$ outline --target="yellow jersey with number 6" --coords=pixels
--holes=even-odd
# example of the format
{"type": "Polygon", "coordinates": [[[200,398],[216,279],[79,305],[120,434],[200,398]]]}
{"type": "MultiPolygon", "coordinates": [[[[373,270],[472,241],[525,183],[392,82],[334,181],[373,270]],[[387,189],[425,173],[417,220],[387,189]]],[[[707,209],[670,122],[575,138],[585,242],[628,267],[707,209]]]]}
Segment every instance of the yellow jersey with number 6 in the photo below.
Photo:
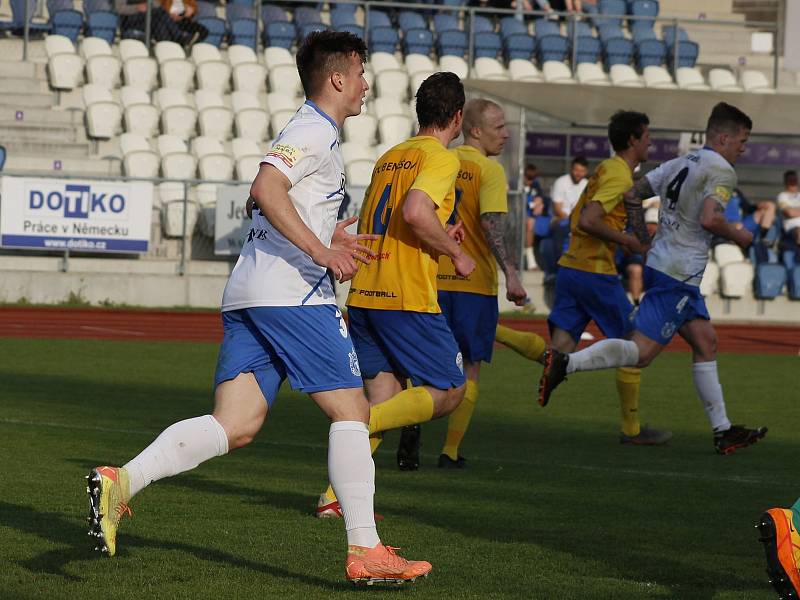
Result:
{"type": "Polygon", "coordinates": [[[414,189],[422,191],[430,197],[436,207],[436,214],[443,228],[453,211],[455,202],[454,184],[459,168],[458,158],[435,138],[427,136],[417,136],[393,147],[381,156],[376,164],[361,208],[358,232],[381,236],[376,240],[363,242],[378,255],[367,265],[361,264],[351,284],[347,305],[360,308],[436,313],[440,312],[437,297],[437,283],[438,259],[430,248],[419,239],[403,218],[402,210],[408,192],[414,189]]]}

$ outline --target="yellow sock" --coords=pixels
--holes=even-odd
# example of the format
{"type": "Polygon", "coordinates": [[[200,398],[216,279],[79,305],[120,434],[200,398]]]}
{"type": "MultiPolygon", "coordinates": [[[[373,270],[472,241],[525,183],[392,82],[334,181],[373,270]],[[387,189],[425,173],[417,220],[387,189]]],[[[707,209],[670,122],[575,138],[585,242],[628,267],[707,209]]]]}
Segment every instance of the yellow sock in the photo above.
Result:
{"type": "Polygon", "coordinates": [[[518,331],[502,325],[498,324],[496,328],[496,341],[505,345],[524,357],[533,361],[539,361],[545,349],[546,345],[544,339],[535,333],[518,331]]]}
{"type": "Polygon", "coordinates": [[[628,436],[637,436],[640,432],[640,425],[638,412],[640,391],[641,370],[636,368],[622,367],[617,369],[616,374],[616,381],[618,393],[620,398],[621,414],[621,424],[622,432],[628,436]]]}
{"type": "MultiPolygon", "coordinates": [[[[371,454],[373,454],[381,443],[383,439],[383,434],[381,433],[371,434],[369,438],[371,451],[371,454]]],[[[337,500],[337,498],[331,486],[330,483],[325,493],[328,502],[333,502],[337,500]]]]}
{"type": "Polygon", "coordinates": [[[411,387],[397,394],[385,402],[370,407],[369,434],[373,434],[415,424],[423,423],[431,420],[434,408],[433,398],[428,390],[423,387],[411,387]]]}
{"type": "Polygon", "coordinates": [[[449,415],[447,435],[445,444],[441,452],[447,455],[453,460],[457,460],[458,456],[458,448],[468,428],[476,403],[478,395],[478,385],[476,381],[467,380],[465,393],[462,401],[458,407],[449,415]]]}

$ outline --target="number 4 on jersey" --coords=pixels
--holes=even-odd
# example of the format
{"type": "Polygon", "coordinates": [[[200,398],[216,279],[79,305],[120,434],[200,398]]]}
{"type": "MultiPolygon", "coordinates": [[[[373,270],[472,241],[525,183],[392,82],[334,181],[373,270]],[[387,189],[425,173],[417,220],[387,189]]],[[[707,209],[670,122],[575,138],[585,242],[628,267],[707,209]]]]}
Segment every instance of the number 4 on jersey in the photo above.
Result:
{"type": "Polygon", "coordinates": [[[682,168],[667,186],[665,196],[669,201],[668,210],[675,210],[676,207],[679,200],[681,188],[688,175],[689,171],[688,167],[682,168]]]}

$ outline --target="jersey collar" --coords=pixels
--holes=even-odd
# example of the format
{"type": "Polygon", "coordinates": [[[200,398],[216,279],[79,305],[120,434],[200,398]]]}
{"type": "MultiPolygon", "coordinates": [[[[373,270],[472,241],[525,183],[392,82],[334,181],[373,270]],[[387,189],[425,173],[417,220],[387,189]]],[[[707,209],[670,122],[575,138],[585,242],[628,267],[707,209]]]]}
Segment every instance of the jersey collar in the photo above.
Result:
{"type": "Polygon", "coordinates": [[[317,105],[312,100],[308,99],[304,103],[317,112],[318,114],[329,122],[337,133],[338,135],[338,127],[335,121],[317,105]]]}

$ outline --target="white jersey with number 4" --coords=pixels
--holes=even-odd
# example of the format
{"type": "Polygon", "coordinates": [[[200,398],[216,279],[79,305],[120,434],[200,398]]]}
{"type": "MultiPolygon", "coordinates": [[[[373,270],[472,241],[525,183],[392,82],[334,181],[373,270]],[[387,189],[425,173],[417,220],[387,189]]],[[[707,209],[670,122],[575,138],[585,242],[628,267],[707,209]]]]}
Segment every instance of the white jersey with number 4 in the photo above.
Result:
{"type": "Polygon", "coordinates": [[[699,286],[707,263],[712,234],[699,225],[705,197],[713,196],[725,207],[738,181],[733,166],[714,150],[704,148],[664,163],[646,175],[653,190],[661,199],[658,229],[647,257],[646,265],[688,285],[699,286]]]}
{"type": "MultiPolygon", "coordinates": [[[[287,177],[291,184],[288,194],[301,219],[325,246],[329,247],[345,189],[344,165],[338,142],[338,129],[334,121],[311,101],[306,101],[283,130],[260,163],[273,165],[287,177]]],[[[245,240],[238,260],[225,287],[222,303],[222,312],[260,306],[293,306],[331,304],[335,303],[335,296],[325,268],[315,264],[310,256],[286,239],[258,210],[254,210],[251,228],[245,240]]]]}

